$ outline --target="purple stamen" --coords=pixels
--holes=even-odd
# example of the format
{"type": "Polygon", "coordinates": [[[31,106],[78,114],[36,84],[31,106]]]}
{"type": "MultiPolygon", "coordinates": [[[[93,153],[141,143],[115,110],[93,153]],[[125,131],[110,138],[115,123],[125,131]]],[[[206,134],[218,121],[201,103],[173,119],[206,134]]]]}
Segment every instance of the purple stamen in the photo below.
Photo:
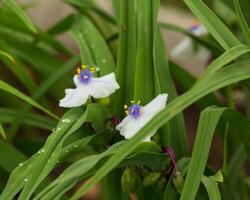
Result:
{"type": "Polygon", "coordinates": [[[174,167],[175,172],[178,172],[178,170],[176,162],[176,155],[174,151],[171,147],[164,147],[162,148],[165,153],[169,156],[172,162],[172,166],[174,167]]]}
{"type": "Polygon", "coordinates": [[[131,105],[128,109],[128,114],[134,118],[135,118],[135,119],[139,117],[141,113],[141,109],[142,109],[140,105],[136,104],[131,105]]]}
{"type": "Polygon", "coordinates": [[[79,75],[79,79],[81,82],[86,84],[87,83],[88,83],[93,76],[93,75],[89,69],[82,69],[79,75]]]}

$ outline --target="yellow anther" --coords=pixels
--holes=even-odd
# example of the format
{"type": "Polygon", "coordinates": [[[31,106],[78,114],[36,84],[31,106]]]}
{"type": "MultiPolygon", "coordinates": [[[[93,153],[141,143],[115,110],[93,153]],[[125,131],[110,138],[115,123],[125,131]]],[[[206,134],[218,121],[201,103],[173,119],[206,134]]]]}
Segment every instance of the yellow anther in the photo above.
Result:
{"type": "Polygon", "coordinates": [[[78,67],[76,70],[77,75],[78,73],[79,75],[81,71],[78,67]]]}
{"type": "Polygon", "coordinates": [[[95,67],[91,67],[90,70],[91,72],[95,72],[95,67]]]}
{"type": "Polygon", "coordinates": [[[129,101],[132,103],[135,103],[134,99],[133,101],[129,101]]]}
{"type": "Polygon", "coordinates": [[[142,113],[142,109],[139,110],[140,114],[142,113]]]}
{"type": "Polygon", "coordinates": [[[123,109],[128,109],[128,106],[126,105],[122,106],[125,108],[123,109]]]}
{"type": "Polygon", "coordinates": [[[88,76],[86,75],[83,76],[84,79],[88,79],[88,76]]]}
{"type": "Polygon", "coordinates": [[[85,64],[81,66],[82,68],[83,69],[87,68],[87,64],[86,66],[85,64]]]}
{"type": "Polygon", "coordinates": [[[141,102],[140,99],[137,103],[138,104],[142,103],[141,102]]]}
{"type": "Polygon", "coordinates": [[[129,115],[129,113],[126,109],[125,111],[125,114],[128,115],[129,115]]]}
{"type": "Polygon", "coordinates": [[[134,111],[133,107],[131,110],[131,113],[135,112],[134,111]]]}

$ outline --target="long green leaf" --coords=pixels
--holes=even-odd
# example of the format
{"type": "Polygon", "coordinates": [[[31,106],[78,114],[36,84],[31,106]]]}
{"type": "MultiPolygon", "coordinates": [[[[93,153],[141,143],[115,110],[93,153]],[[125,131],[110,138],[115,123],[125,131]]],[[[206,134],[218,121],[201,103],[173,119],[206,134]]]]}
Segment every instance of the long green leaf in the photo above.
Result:
{"type": "Polygon", "coordinates": [[[19,17],[33,33],[36,33],[37,31],[36,27],[35,27],[30,19],[27,15],[20,7],[15,1],[16,0],[3,0],[3,3],[19,17]]]}
{"type": "Polygon", "coordinates": [[[35,107],[46,113],[52,117],[56,119],[58,119],[58,117],[45,108],[40,105],[32,99],[21,92],[5,82],[1,80],[0,81],[0,89],[5,91],[19,98],[35,107]]]}
{"type": "Polygon", "coordinates": [[[200,0],[184,0],[184,1],[191,10],[204,25],[212,36],[213,36],[224,49],[227,49],[236,45],[240,45],[240,41],[233,34],[224,24],[204,3],[200,0]]]}

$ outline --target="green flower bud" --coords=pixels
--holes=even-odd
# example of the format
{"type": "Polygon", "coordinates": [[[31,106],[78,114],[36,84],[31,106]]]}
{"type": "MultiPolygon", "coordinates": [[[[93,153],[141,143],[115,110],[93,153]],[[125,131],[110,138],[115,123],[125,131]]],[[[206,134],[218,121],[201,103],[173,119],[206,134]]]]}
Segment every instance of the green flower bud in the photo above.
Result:
{"type": "Polygon", "coordinates": [[[135,191],[136,188],[138,184],[138,176],[135,170],[130,168],[126,168],[124,172],[123,173],[121,180],[121,185],[122,189],[126,192],[131,192],[135,191]]]}
{"type": "Polygon", "coordinates": [[[173,180],[174,185],[179,193],[181,193],[184,183],[184,181],[182,176],[180,172],[178,171],[177,171],[173,180]]]}
{"type": "Polygon", "coordinates": [[[110,103],[110,98],[109,97],[105,97],[107,98],[96,99],[96,102],[103,105],[109,105],[110,103]]]}
{"type": "Polygon", "coordinates": [[[154,185],[159,178],[160,178],[161,174],[157,172],[152,172],[148,173],[145,177],[143,181],[143,186],[147,187],[150,186],[154,185]]]}

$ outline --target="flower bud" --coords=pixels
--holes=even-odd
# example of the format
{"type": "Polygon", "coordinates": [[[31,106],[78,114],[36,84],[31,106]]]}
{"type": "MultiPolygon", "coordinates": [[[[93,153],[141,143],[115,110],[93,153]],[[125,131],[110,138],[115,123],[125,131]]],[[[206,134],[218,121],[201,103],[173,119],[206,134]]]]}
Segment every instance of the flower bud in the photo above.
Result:
{"type": "Polygon", "coordinates": [[[138,176],[135,170],[131,168],[126,168],[124,172],[123,173],[121,180],[121,185],[122,189],[126,192],[131,192],[135,191],[136,188],[138,184],[138,176]]]}
{"type": "Polygon", "coordinates": [[[182,176],[180,172],[178,170],[175,174],[175,176],[173,180],[174,185],[179,193],[181,193],[184,183],[183,177],[182,176]]]}
{"type": "Polygon", "coordinates": [[[152,172],[148,173],[145,177],[143,181],[143,186],[147,187],[150,186],[154,185],[159,178],[160,178],[161,174],[157,172],[152,172]]]}

